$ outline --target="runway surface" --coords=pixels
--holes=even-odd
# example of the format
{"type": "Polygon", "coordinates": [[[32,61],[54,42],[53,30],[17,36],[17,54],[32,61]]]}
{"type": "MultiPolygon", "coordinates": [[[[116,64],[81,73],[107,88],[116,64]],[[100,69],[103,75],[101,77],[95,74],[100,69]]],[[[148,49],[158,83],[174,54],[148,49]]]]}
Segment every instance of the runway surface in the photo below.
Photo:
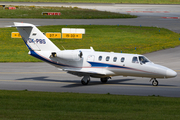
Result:
{"type": "MultiPolygon", "coordinates": [[[[180,47],[175,47],[177,48],[173,48],[152,53],[146,54],[149,59],[154,62],[168,67],[176,71],[179,75],[175,78],[169,79],[158,79],[160,85],[154,88],[149,81],[149,78],[122,77],[114,77],[106,84],[102,84],[99,79],[92,79],[90,83],[86,86],[83,86],[80,81],[82,79],[79,77],[73,76],[66,73],[62,71],[59,71],[54,67],[46,63],[0,63],[0,89],[7,90],[25,90],[38,91],[61,92],[68,92],[89,93],[93,93],[104,94],[108,93],[112,94],[131,95],[141,95],[145,96],[152,95],[156,95],[174,97],[180,97],[180,78],[179,74],[180,70],[180,62],[179,64],[180,57],[179,50],[180,52],[180,47]]],[[[0,27],[4,27],[13,24],[13,22],[25,22],[32,23],[38,25],[80,25],[84,24],[111,25],[119,25],[152,26],[163,27],[179,33],[180,33],[180,19],[165,19],[161,17],[178,17],[180,10],[180,5],[146,5],[106,4],[73,4],[65,3],[61,4],[47,3],[36,3],[36,5],[51,5],[51,4],[59,6],[77,6],[83,8],[83,7],[91,9],[105,10],[115,12],[123,12],[140,16],[135,19],[104,19],[106,20],[98,19],[85,19],[87,20],[79,19],[74,20],[66,19],[67,20],[61,19],[0,19],[0,27]],[[142,11],[154,11],[152,12],[144,12],[142,11]]],[[[28,5],[32,5],[32,3],[22,3],[28,5]]],[[[20,3],[12,3],[15,4],[20,4],[20,3]]],[[[6,2],[5,4],[10,4],[6,2]]]]}

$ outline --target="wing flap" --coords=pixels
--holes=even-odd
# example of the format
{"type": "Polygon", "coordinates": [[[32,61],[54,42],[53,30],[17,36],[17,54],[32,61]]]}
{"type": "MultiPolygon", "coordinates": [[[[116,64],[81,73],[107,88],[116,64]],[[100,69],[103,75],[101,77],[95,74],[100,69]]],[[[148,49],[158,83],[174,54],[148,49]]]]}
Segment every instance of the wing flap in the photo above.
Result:
{"type": "Polygon", "coordinates": [[[68,72],[66,73],[68,73],[79,76],[83,76],[88,75],[92,77],[98,77],[99,78],[104,77],[108,77],[113,75],[114,73],[108,70],[100,69],[102,68],[97,69],[91,68],[92,69],[87,68],[89,69],[85,68],[81,68],[83,69],[63,69],[63,70],[68,72]]]}

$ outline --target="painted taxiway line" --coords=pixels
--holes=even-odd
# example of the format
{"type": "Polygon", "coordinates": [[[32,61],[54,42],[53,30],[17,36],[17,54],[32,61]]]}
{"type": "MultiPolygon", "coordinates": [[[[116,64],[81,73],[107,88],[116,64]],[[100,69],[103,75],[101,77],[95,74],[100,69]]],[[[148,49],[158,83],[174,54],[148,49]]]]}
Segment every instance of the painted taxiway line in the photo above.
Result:
{"type": "MultiPolygon", "coordinates": [[[[44,84],[49,83],[55,84],[53,83],[58,84],[56,83],[61,84],[67,84],[65,85],[70,84],[82,84],[79,82],[80,83],[70,82],[66,81],[68,82],[61,82],[57,80],[58,81],[40,81],[26,80],[0,80],[0,82],[14,82],[19,83],[17,82],[24,83],[46,83],[44,84]]],[[[99,85],[103,85],[112,86],[127,87],[136,87],[134,86],[139,87],[155,87],[160,88],[158,87],[165,88],[180,88],[179,86],[160,86],[162,85],[156,86],[152,86],[151,84],[149,85],[124,85],[127,83],[122,84],[124,83],[120,84],[96,84],[99,85]]],[[[91,86],[91,82],[89,85],[91,86]]],[[[83,84],[82,86],[84,86],[83,84]]]]}
{"type": "Polygon", "coordinates": [[[149,85],[128,85],[130,84],[126,85],[125,86],[126,83],[122,84],[103,84],[105,85],[118,86],[131,87],[137,86],[138,87],[153,87],[157,88],[155,87],[160,88],[158,87],[165,88],[180,88],[180,86],[162,86],[164,85],[152,86],[151,84],[149,85]]]}
{"type": "MultiPolygon", "coordinates": [[[[66,74],[68,72],[0,72],[0,74],[66,74]]],[[[173,71],[179,72],[180,70],[175,70],[173,71]]]]}
{"type": "Polygon", "coordinates": [[[168,11],[125,11],[128,13],[171,13],[168,11]]]}
{"type": "Polygon", "coordinates": [[[160,18],[169,19],[180,19],[180,17],[162,17],[160,18]]]}
{"type": "Polygon", "coordinates": [[[62,74],[67,72],[0,72],[0,74],[62,74]]]}
{"type": "Polygon", "coordinates": [[[72,82],[67,82],[69,83],[63,82],[61,82],[57,80],[57,82],[53,81],[52,82],[48,81],[49,82],[45,81],[40,81],[26,80],[0,80],[0,82],[20,82],[24,83],[22,82],[29,83],[57,83],[55,84],[60,83],[58,84],[62,83],[60,84],[66,84],[64,83],[69,84],[75,84],[72,82]]]}

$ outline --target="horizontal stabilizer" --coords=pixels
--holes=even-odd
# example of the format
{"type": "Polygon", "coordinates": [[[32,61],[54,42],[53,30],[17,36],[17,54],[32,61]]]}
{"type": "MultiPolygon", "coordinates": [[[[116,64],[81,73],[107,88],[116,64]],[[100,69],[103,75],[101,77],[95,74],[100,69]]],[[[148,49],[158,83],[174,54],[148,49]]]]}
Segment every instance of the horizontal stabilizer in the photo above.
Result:
{"type": "Polygon", "coordinates": [[[10,26],[13,27],[26,27],[24,28],[28,27],[39,26],[41,25],[35,25],[28,23],[24,23],[14,22],[14,25],[10,26]]]}

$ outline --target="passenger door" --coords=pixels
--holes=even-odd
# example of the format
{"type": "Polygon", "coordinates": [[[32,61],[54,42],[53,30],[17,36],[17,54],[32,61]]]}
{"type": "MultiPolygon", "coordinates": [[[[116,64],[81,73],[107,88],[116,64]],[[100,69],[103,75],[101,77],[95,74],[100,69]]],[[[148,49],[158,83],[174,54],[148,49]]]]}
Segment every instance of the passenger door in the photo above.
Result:
{"type": "Polygon", "coordinates": [[[94,55],[89,55],[87,59],[87,61],[92,62],[94,61],[95,57],[94,55]]]}

